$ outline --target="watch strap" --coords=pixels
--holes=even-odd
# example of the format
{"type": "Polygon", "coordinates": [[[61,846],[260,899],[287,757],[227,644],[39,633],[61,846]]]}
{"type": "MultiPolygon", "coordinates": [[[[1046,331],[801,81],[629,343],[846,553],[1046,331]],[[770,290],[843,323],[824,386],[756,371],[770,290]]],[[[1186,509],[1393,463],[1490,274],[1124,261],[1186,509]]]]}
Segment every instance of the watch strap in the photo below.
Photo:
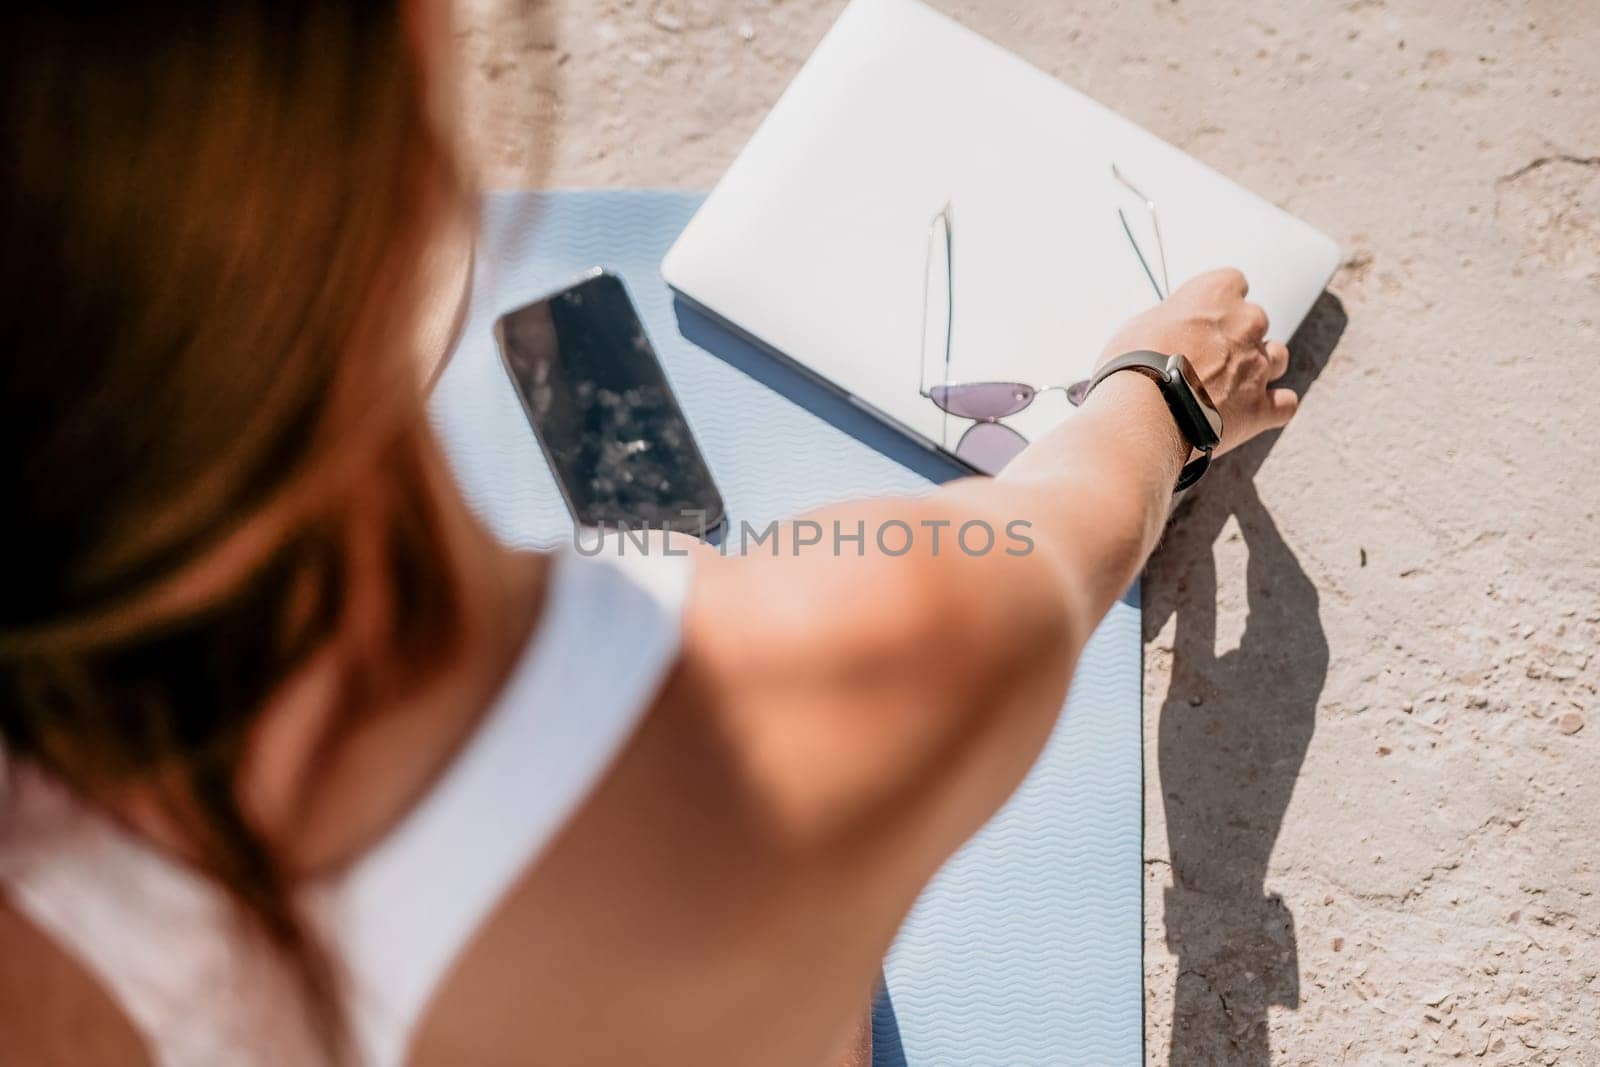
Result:
{"type": "Polygon", "coordinates": [[[1100,383],[1113,374],[1124,371],[1135,371],[1156,382],[1183,438],[1199,456],[1185,464],[1174,489],[1185,489],[1197,482],[1209,466],[1212,451],[1219,442],[1219,434],[1180,371],[1182,356],[1164,354],[1149,350],[1134,350],[1118,356],[1106,363],[1091,379],[1087,392],[1091,393],[1100,383]]]}
{"type": "Polygon", "coordinates": [[[1211,461],[1211,452],[1207,451],[1201,453],[1194,459],[1184,465],[1174,488],[1175,492],[1185,490],[1197,482],[1207,470],[1211,461]]]}

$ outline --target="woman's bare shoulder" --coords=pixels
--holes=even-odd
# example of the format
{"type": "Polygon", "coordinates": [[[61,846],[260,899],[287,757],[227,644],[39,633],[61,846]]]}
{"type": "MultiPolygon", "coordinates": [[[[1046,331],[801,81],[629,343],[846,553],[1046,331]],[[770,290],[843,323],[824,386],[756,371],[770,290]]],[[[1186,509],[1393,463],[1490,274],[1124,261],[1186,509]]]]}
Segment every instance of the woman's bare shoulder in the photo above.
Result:
{"type": "Polygon", "coordinates": [[[1060,704],[1070,653],[1055,615],[1030,608],[1024,567],[958,556],[868,559],[785,556],[775,559],[707,558],[696,567],[676,668],[619,759],[546,854],[530,867],[459,959],[418,1030],[413,1066],[473,1061],[493,1050],[519,1049],[542,1062],[692,1064],[733,1061],[808,1067],[838,1062],[871,995],[884,952],[924,881],[1019,780],[1060,704]]]}
{"type": "Polygon", "coordinates": [[[871,907],[873,880],[842,884],[817,858],[797,855],[773,829],[784,817],[768,806],[740,742],[725,732],[727,720],[709,709],[720,699],[691,660],[680,664],[620,757],[550,848],[529,867],[461,954],[415,1031],[411,1067],[480,1062],[689,1065],[717,1062],[817,1067],[837,1061],[871,995],[894,908],[871,907]]]}
{"type": "Polygon", "coordinates": [[[151,1062],[140,1035],[92,973],[77,959],[65,951],[0,894],[0,1062],[37,1065],[102,1064],[141,1067],[151,1062]]]}

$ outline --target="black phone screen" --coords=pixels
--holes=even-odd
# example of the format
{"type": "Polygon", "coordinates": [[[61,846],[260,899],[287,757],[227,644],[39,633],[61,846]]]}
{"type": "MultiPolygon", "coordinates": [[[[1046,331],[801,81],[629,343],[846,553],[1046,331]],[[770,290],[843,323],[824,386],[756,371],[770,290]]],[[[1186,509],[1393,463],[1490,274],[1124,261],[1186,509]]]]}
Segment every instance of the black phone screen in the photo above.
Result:
{"type": "Polygon", "coordinates": [[[585,527],[666,529],[701,534],[722,524],[724,504],[620,278],[601,272],[547,298],[506,313],[495,326],[501,354],[513,384],[576,521],[585,527]]]}

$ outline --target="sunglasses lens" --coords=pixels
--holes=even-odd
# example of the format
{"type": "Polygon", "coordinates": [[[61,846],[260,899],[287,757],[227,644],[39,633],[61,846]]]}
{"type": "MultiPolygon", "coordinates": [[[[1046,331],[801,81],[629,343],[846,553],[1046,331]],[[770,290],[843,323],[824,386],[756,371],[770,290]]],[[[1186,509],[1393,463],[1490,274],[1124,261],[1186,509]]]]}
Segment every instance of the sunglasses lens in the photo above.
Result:
{"type": "Polygon", "coordinates": [[[1013,458],[1027,446],[1027,440],[1016,431],[1002,424],[990,422],[979,422],[968,429],[957,445],[956,454],[979,470],[992,474],[997,473],[1013,458]]]}
{"type": "Polygon", "coordinates": [[[1086,380],[1074,383],[1066,389],[1066,397],[1073,406],[1081,406],[1087,397],[1091,383],[1086,380]]]}
{"type": "Polygon", "coordinates": [[[950,414],[960,417],[981,420],[993,420],[1014,414],[1026,408],[1033,400],[1036,392],[1032,387],[1019,383],[1001,382],[933,386],[929,391],[929,395],[939,407],[950,414]]]}

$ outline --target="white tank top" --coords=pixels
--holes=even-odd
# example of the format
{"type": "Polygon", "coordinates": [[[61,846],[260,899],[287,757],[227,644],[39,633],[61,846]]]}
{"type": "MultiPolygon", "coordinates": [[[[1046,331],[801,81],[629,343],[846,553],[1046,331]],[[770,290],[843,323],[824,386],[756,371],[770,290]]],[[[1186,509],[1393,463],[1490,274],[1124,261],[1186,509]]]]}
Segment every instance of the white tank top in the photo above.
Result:
{"type": "MultiPolygon", "coordinates": [[[[303,892],[309,919],[349,981],[345,1007],[361,1062],[377,1067],[402,1065],[414,1030],[440,981],[480,924],[599,783],[657,694],[677,657],[681,614],[691,568],[684,556],[614,556],[588,558],[565,552],[553,557],[543,613],[532,639],[474,734],[434,786],[383,839],[337,876],[303,892]]],[[[95,974],[141,1033],[155,1062],[172,1067],[315,1062],[314,1045],[291,981],[253,939],[242,935],[234,909],[211,883],[159,854],[37,772],[16,773],[0,801],[0,879],[14,905],[95,974]]]]}

